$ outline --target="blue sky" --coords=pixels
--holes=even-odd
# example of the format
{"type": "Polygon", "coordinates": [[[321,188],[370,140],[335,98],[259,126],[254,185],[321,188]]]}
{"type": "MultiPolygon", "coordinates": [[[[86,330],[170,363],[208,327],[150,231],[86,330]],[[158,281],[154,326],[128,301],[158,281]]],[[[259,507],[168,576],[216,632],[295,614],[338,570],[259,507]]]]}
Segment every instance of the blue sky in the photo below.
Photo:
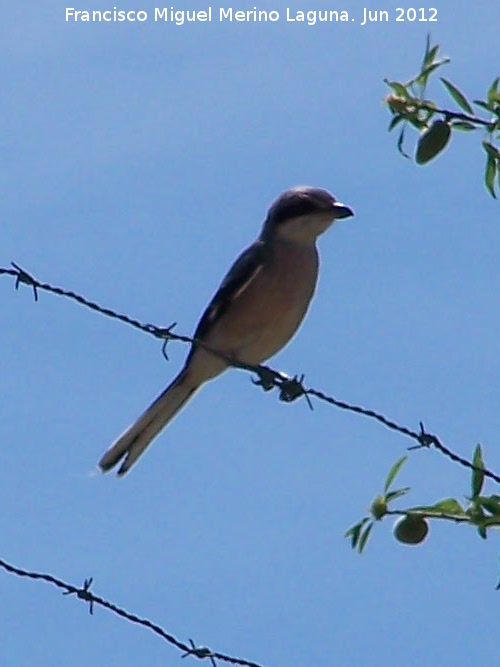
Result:
{"type": "MultiPolygon", "coordinates": [[[[0,40],[3,93],[0,266],[15,261],[42,280],[74,290],[109,307],[162,327],[178,321],[178,332],[189,335],[230,262],[257,234],[269,203],[286,187],[304,182],[328,188],[357,212],[321,238],[322,273],[315,300],[297,337],[271,364],[291,374],[305,373],[308,384],[344,400],[370,407],[414,429],[421,420],[452,449],[466,458],[481,441],[489,467],[500,471],[499,433],[499,208],[482,186],[483,158],[477,135],[456,135],[445,153],[424,169],[400,157],[387,127],[383,78],[405,79],[417,70],[428,30],[452,61],[443,74],[476,99],[499,73],[498,0],[477,3],[435,1],[438,22],[395,22],[397,2],[368,7],[389,10],[391,21],[361,26],[362,6],[289,3],[290,9],[347,9],[356,21],[308,26],[295,23],[203,23],[180,26],[157,23],[66,23],[63,3],[28,1],[4,8],[0,40]]],[[[15,292],[11,278],[0,279],[2,372],[1,464],[3,559],[19,566],[53,574],[76,585],[93,575],[95,593],[154,621],[185,642],[189,637],[212,649],[272,667],[311,664],[468,666],[497,654],[498,544],[493,534],[485,543],[470,528],[439,523],[419,549],[395,543],[388,520],[377,526],[365,555],[354,554],[342,534],[367,511],[390,466],[413,443],[373,422],[317,402],[313,413],[302,400],[287,406],[251,385],[248,375],[234,370],[208,385],[160,437],[126,479],[94,474],[101,453],[178,371],[188,348],[172,342],[166,364],[155,339],[45,292],[35,304],[28,288],[15,292]]],[[[178,665],[179,652],[148,632],[98,608],[92,618],[83,605],[42,584],[2,574],[2,652],[5,665],[178,665]]],[[[470,489],[469,473],[432,451],[413,452],[399,480],[413,488],[407,504],[430,503],[447,496],[464,497],[470,489]]],[[[208,5],[193,1],[175,5],[179,9],[205,9],[208,5]]],[[[128,3],[117,8],[153,11],[153,5],[128,3]]],[[[113,9],[97,0],[78,9],[113,9]]],[[[437,82],[428,93],[448,102],[437,82]]],[[[286,9],[264,0],[257,9],[286,9]]]]}

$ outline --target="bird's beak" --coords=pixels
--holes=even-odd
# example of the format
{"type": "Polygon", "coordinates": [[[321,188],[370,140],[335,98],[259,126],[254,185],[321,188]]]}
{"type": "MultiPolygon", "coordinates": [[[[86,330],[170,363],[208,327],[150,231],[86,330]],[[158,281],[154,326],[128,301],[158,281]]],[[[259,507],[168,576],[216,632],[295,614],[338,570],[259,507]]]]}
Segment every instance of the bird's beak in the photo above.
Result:
{"type": "Polygon", "coordinates": [[[334,206],[334,211],[335,219],[341,219],[350,217],[354,216],[354,212],[347,206],[339,202],[335,202],[333,206],[334,206]]]}

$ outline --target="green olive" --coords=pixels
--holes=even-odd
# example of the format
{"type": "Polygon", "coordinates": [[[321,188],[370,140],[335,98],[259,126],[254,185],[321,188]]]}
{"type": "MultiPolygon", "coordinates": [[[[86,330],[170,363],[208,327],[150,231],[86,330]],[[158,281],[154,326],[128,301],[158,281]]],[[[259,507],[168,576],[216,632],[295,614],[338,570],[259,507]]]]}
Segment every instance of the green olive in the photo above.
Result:
{"type": "Polygon", "coordinates": [[[394,528],[394,536],[400,543],[412,545],[420,544],[427,536],[429,529],[428,521],[421,516],[414,514],[410,514],[396,521],[394,528]]]}
{"type": "Polygon", "coordinates": [[[387,504],[386,500],[384,496],[379,496],[372,501],[371,510],[372,515],[376,520],[380,520],[387,512],[387,504]]]}

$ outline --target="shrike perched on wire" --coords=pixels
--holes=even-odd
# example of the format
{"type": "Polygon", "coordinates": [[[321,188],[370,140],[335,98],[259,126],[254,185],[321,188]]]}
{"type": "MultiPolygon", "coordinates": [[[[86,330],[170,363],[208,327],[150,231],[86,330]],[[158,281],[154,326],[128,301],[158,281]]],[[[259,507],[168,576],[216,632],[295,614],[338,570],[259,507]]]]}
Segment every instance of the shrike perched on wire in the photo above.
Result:
{"type": "Polygon", "coordinates": [[[230,365],[227,360],[210,352],[207,348],[244,363],[254,365],[260,364],[282,349],[292,337],[303,320],[316,286],[319,265],[316,240],[335,220],[353,216],[353,210],[340,203],[328,192],[320,188],[301,186],[285,191],[271,204],[258,239],[240,255],[223,280],[218,290],[199,321],[194,338],[203,343],[203,347],[193,345],[179,374],[145,411],[112,445],[101,458],[99,465],[104,473],[122,461],[117,475],[124,475],[131,467],[151,442],[204,383],[218,375],[230,365]]]}

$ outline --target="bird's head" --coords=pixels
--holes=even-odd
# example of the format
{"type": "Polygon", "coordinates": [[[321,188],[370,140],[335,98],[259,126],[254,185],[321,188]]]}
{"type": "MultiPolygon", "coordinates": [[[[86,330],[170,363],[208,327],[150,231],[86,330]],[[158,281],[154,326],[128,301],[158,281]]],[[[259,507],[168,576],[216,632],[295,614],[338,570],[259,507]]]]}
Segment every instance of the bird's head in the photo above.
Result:
{"type": "Polygon", "coordinates": [[[330,226],[335,220],[349,217],[354,215],[353,211],[347,206],[337,201],[334,196],[324,189],[306,186],[298,186],[283,192],[271,205],[264,223],[261,238],[265,239],[276,238],[308,243],[312,242],[330,226]]]}

